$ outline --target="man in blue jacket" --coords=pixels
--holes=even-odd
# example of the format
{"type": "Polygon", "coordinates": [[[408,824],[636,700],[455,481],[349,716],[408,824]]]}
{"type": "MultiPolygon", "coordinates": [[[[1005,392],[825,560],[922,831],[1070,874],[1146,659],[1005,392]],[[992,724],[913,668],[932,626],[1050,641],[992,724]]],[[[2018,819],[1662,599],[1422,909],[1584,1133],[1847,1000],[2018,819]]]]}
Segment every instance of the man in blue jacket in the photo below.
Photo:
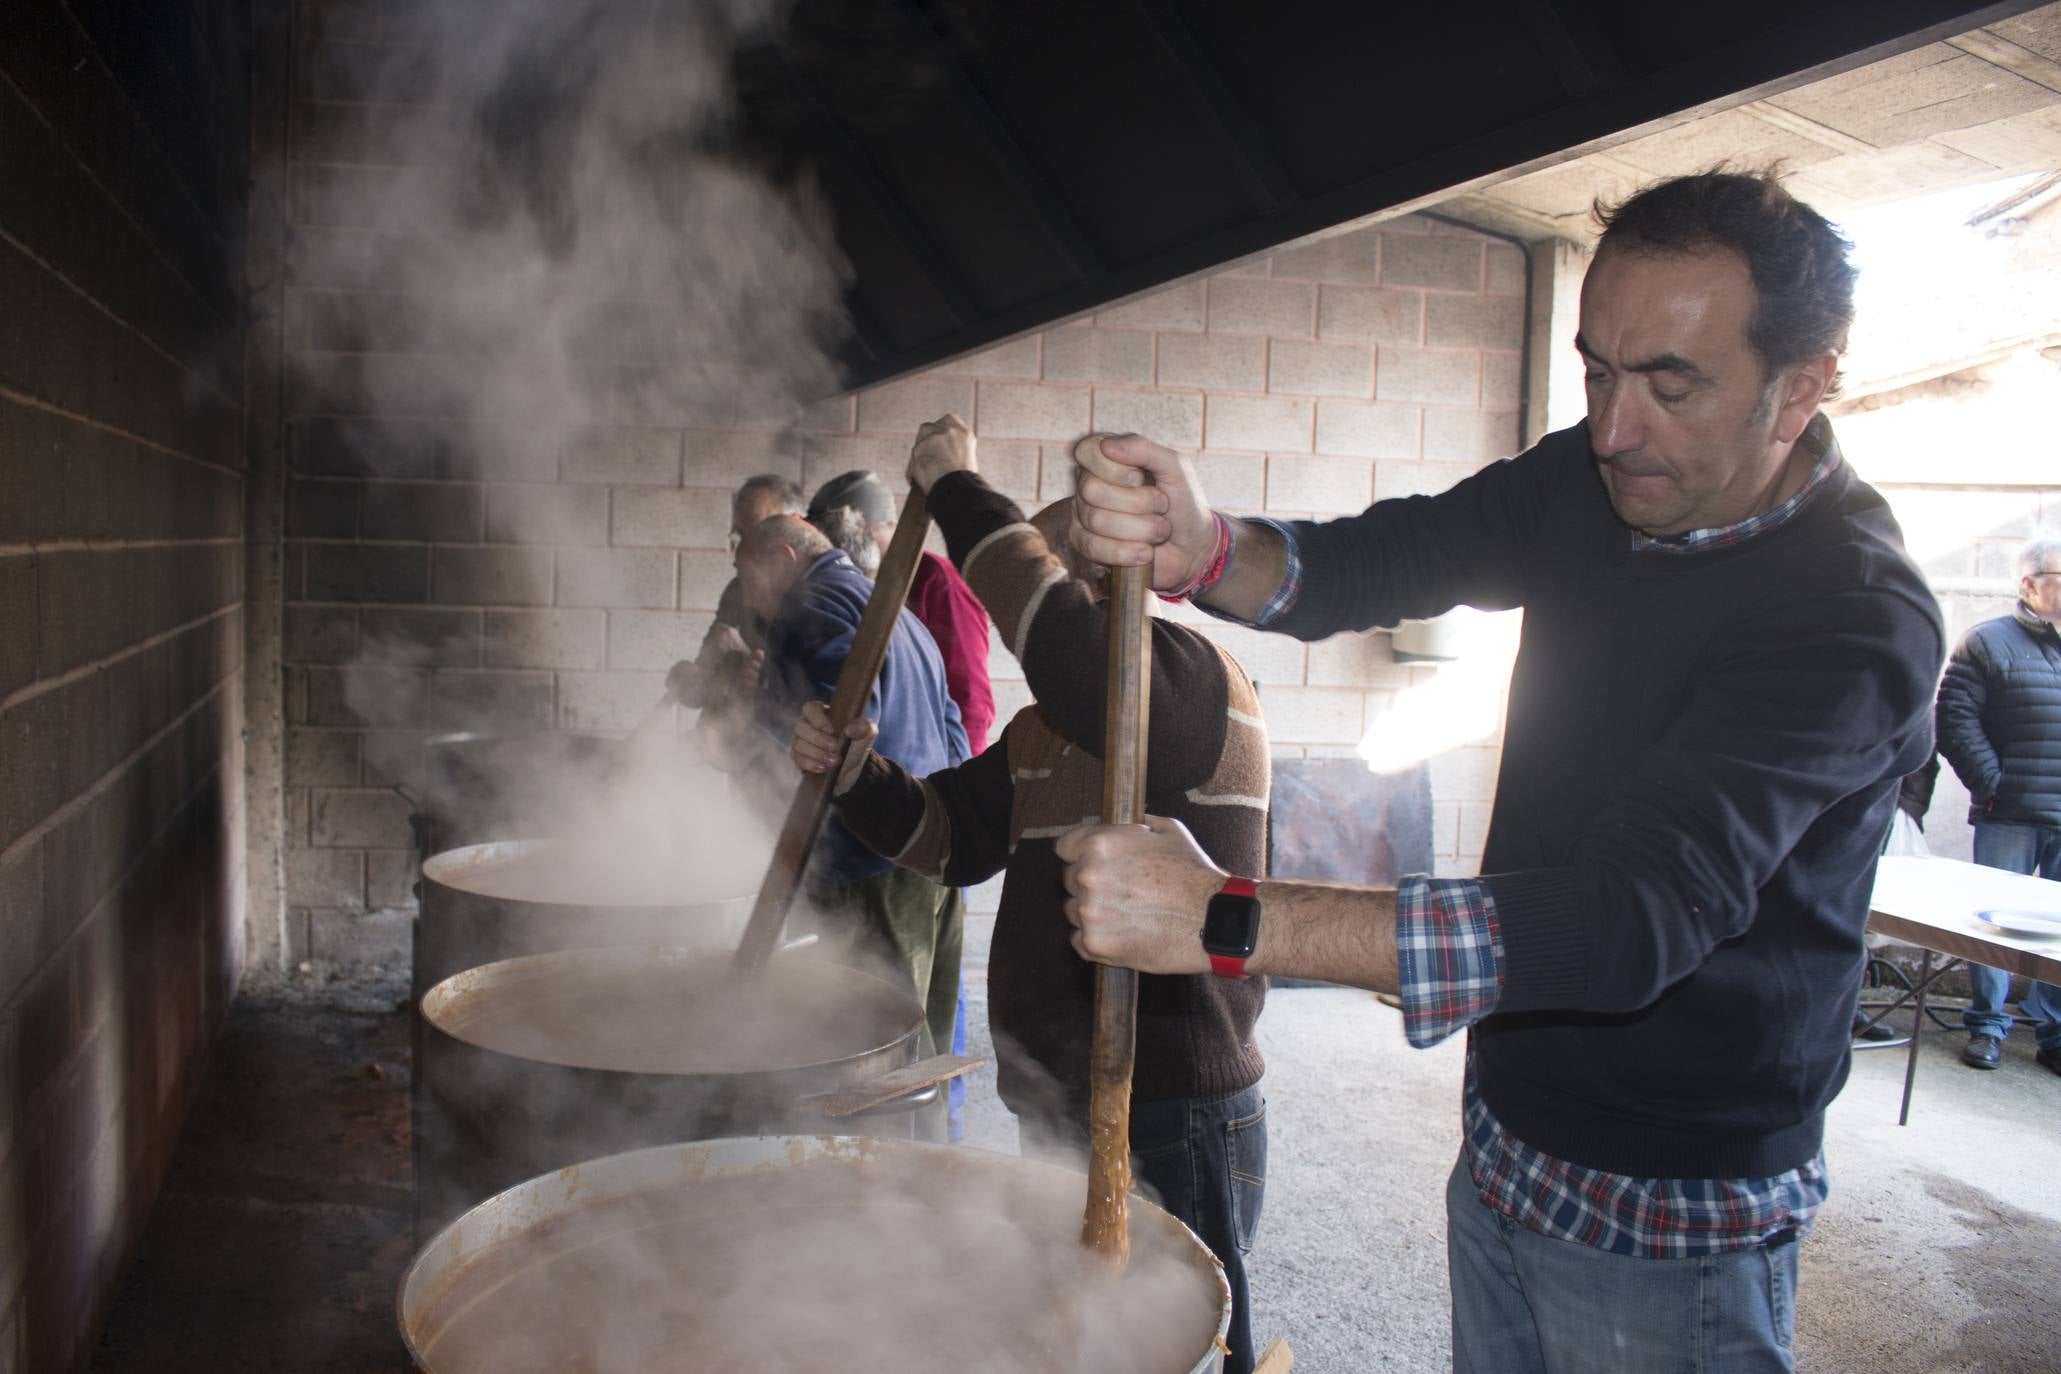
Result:
{"type": "Polygon", "coordinates": [[[1220,615],[1310,640],[1468,606],[1525,609],[1481,878],[1406,878],[1394,889],[1261,882],[1255,904],[1172,823],[1079,829],[1061,839],[1078,948],[1089,957],[1157,973],[1199,972],[1228,957],[1256,972],[1328,979],[1399,994],[1412,1044],[1468,1033],[1461,1153],[1446,1192],[1456,1374],[1683,1369],[1790,1371],[1798,1243],[1827,1193],[1823,1113],[1846,1078],[1872,876],[1902,778],[1931,754],[1931,699],[1944,648],[1939,610],[1884,501],[1847,466],[1823,413],[1853,314],[1854,271],[1838,231],[1767,176],[1711,173],[1660,183],[1610,210],[1582,292],[1576,348],[1585,365],[1588,419],[1436,495],[1385,501],[1343,521],[1273,523],[1211,511],[1188,461],[1135,435],[1083,447],[1075,543],[1097,562],[1150,565],[1154,586],[1220,615]]]}
{"type": "MultiPolygon", "coordinates": [[[[744,533],[734,561],[746,606],[768,623],[753,705],[756,734],[734,767],[786,796],[794,776],[785,754],[804,703],[830,700],[874,584],[818,530],[794,515],[773,515],[744,533]]],[[[882,954],[906,972],[925,1011],[930,1053],[951,1043],[964,931],[963,907],[947,889],[872,853],[833,816],[825,822],[804,890],[809,902],[826,917],[851,916],[882,954]]],[[[878,751],[919,776],[956,765],[967,758],[966,740],[957,707],[949,695],[942,658],[928,631],[905,609],[899,617],[865,714],[879,726],[878,751]]]]}
{"type": "MultiPolygon", "coordinates": [[[[1974,625],[1951,656],[1938,695],[1937,732],[1940,750],[1969,791],[1976,863],[2061,881],[2061,627],[2061,537],[2031,540],[2018,554],[2019,598],[2013,613],[1974,625]]],[[[1971,962],[1967,965],[1973,996],[1963,1019],[1970,1038],[1963,1050],[1963,1062],[1979,1069],[1996,1069],[2012,1020],[2005,1006],[2010,976],[2000,970],[1971,962]]],[[[2036,1061],[2061,1075],[2061,988],[2034,980],[2020,1006],[2035,1021],[2036,1061]]]]}

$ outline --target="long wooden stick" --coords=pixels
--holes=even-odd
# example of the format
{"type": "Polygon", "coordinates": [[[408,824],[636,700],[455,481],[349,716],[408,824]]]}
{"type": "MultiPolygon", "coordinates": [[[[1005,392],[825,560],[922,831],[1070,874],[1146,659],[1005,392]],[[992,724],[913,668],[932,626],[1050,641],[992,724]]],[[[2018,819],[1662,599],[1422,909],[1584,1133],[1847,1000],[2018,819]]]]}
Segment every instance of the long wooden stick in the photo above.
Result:
{"type": "Polygon", "coordinates": [[[623,739],[625,744],[634,745],[666,717],[677,704],[674,694],[668,688],[623,739]]]}
{"type": "MultiPolygon", "coordinates": [[[[882,563],[828,708],[830,727],[838,735],[841,761],[845,745],[843,728],[863,715],[917,567],[929,524],[925,494],[912,486],[882,563]]],[[[775,949],[829,807],[833,786],[842,766],[834,765],[824,773],[801,776],[732,966],[741,974],[756,975],[775,949]]]]}
{"type": "Polygon", "coordinates": [[[1285,1339],[1276,1337],[1262,1352],[1254,1368],[1253,1374],[1288,1374],[1294,1363],[1294,1356],[1285,1339]]]}
{"type": "MultiPolygon", "coordinates": [[[[1082,1237],[1084,1245],[1120,1268],[1128,1259],[1127,1196],[1131,1182],[1128,1124],[1135,1046],[1138,982],[1135,970],[1097,966],[1090,1066],[1090,1156],[1089,1183],[1082,1237]]],[[[1105,726],[1103,819],[1110,824],[1136,824],[1145,814],[1145,761],[1149,711],[1150,647],[1149,585],[1144,567],[1113,568],[1108,623],[1108,677],[1105,726]]]]}

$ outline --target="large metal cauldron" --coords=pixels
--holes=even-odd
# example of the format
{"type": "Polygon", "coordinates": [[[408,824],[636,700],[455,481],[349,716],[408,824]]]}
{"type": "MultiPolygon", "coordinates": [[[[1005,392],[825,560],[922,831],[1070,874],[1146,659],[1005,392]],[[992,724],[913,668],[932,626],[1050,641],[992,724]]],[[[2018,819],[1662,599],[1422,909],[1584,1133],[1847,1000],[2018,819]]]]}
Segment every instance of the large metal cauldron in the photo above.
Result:
{"type": "Polygon", "coordinates": [[[736,943],[749,918],[755,892],[719,889],[679,895],[660,900],[581,867],[588,862],[574,847],[553,840],[517,840],[473,845],[436,854],[423,862],[420,912],[414,931],[412,993],[417,1002],[436,984],[453,975],[495,960],[576,948],[680,946],[736,943]]]}
{"type": "MultiPolygon", "coordinates": [[[[737,1134],[826,1129],[827,1119],[801,1099],[863,1083],[916,1059],[925,1012],[910,989],[803,952],[779,956],[748,986],[736,981],[726,949],[598,949],[562,951],[490,963],[450,977],[431,989],[420,1005],[420,1143],[416,1154],[418,1234],[525,1178],[592,1158],[639,1147],[737,1134]]],[[[919,1097],[892,1101],[868,1119],[866,1128],[907,1136],[919,1097]]]]}
{"type": "MultiPolygon", "coordinates": [[[[690,900],[656,902],[608,899],[627,895],[606,876],[585,871],[581,857],[560,841],[527,840],[480,844],[434,855],[423,863],[420,908],[413,935],[412,999],[418,1010],[413,1034],[415,1071],[411,1094],[413,1147],[418,1183],[448,1176],[450,1127],[424,1092],[425,1029],[419,1011],[425,996],[442,980],[497,960],[581,948],[634,948],[735,945],[748,919],[755,894],[720,890],[700,892],[690,900]]],[[[417,1187],[417,1231],[443,1222],[493,1189],[444,1195],[417,1187]]]]}
{"type": "Polygon", "coordinates": [[[400,1330],[417,1367],[432,1374],[501,1374],[520,1369],[635,1374],[674,1370],[862,1374],[1004,1371],[1008,1374],[1201,1374],[1219,1369],[1231,1302],[1221,1266],[1184,1225],[1136,1197],[1128,1208],[1132,1264],[1120,1284],[1084,1265],[1078,1241],[1084,1182],[1079,1173],[963,1147],[816,1135],[712,1140],[612,1156],[531,1180],[485,1202],[430,1241],[405,1274],[398,1299],[400,1330]]]}

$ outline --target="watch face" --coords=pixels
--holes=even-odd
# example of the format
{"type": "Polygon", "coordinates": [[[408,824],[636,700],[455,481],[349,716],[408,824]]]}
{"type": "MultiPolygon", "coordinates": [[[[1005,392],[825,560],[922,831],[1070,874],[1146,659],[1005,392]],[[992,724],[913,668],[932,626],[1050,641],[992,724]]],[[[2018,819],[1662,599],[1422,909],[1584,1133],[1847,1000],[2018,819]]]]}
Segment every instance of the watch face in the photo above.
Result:
{"type": "Polygon", "coordinates": [[[1256,947],[1260,916],[1260,902],[1254,897],[1219,892],[1208,903],[1203,930],[1203,945],[1207,953],[1236,958],[1251,957],[1256,947]]]}

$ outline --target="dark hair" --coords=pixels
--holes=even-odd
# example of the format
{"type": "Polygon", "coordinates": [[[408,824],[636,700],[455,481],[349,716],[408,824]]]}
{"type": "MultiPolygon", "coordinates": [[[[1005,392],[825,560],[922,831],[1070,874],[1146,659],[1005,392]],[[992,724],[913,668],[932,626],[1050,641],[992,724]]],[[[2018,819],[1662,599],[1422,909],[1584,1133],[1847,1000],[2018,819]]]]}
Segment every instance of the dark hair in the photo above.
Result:
{"type": "Polygon", "coordinates": [[[749,478],[738,487],[733,497],[733,509],[740,507],[756,493],[763,491],[772,497],[776,506],[776,514],[801,515],[806,508],[806,500],[803,488],[790,478],[776,474],[759,474],[749,478]]]}
{"type": "MultiPolygon", "coordinates": [[[[1745,259],[1756,293],[1756,307],[1748,328],[1748,340],[1769,375],[1827,352],[1844,353],[1853,318],[1856,271],[1849,258],[1852,243],[1814,209],[1793,197],[1781,184],[1777,169],[1735,173],[1722,167],[1659,182],[1612,206],[1598,200],[1592,210],[1603,231],[1598,249],[1690,254],[1714,248],[1730,249],[1745,259]]],[[[1838,391],[1836,375],[1826,399],[1838,391]]]]}
{"type": "Polygon", "coordinates": [[[812,522],[821,524],[820,516],[840,508],[854,510],[865,521],[871,523],[895,523],[897,516],[896,505],[887,484],[872,471],[854,469],[824,481],[810,501],[807,515],[812,522]]]}

